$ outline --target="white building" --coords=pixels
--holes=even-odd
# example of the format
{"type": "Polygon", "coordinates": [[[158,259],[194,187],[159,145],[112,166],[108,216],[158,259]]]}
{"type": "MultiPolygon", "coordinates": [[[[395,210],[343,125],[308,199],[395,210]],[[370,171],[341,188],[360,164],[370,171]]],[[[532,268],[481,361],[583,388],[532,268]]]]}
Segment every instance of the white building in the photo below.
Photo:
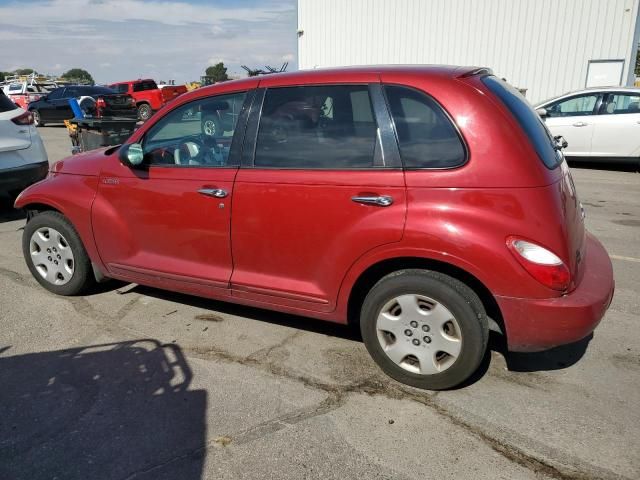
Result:
{"type": "Polygon", "coordinates": [[[365,64],[439,64],[487,66],[518,88],[527,89],[526,97],[534,103],[565,92],[591,86],[633,84],[636,52],[639,39],[638,13],[640,0],[298,0],[298,64],[300,69],[365,64]]]}

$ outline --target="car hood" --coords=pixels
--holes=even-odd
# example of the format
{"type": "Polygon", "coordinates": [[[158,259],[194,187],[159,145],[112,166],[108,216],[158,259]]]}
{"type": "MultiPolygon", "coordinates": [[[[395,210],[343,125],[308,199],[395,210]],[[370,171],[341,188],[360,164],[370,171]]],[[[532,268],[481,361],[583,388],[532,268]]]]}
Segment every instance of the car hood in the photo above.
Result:
{"type": "Polygon", "coordinates": [[[53,164],[50,171],[61,174],[68,174],[88,176],[99,176],[102,167],[102,164],[107,157],[105,153],[108,150],[112,150],[108,153],[113,153],[113,147],[106,147],[70,156],[53,164]]]}

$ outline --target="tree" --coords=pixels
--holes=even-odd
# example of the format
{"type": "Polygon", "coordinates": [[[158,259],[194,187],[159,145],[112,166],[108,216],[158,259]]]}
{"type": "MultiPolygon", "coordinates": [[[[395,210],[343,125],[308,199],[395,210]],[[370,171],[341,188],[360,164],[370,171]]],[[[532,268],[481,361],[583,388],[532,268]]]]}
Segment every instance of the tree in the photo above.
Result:
{"type": "Polygon", "coordinates": [[[0,81],[4,81],[5,77],[12,75],[14,74],[12,72],[0,71],[0,81]]]}
{"type": "Polygon", "coordinates": [[[216,64],[217,65],[207,67],[204,74],[208,77],[211,77],[214,83],[221,82],[229,80],[227,73],[227,69],[222,61],[216,64]]]}
{"type": "Polygon", "coordinates": [[[640,48],[639,48],[636,55],[635,70],[635,72],[634,72],[636,76],[640,76],[640,48]]]}
{"type": "Polygon", "coordinates": [[[90,73],[83,69],[79,68],[73,68],[62,74],[62,77],[69,80],[77,81],[81,81],[89,83],[93,85],[95,83],[93,78],[90,73]]]}
{"type": "Polygon", "coordinates": [[[16,69],[14,72],[14,74],[19,75],[29,75],[35,71],[31,68],[22,68],[20,69],[16,69]]]}

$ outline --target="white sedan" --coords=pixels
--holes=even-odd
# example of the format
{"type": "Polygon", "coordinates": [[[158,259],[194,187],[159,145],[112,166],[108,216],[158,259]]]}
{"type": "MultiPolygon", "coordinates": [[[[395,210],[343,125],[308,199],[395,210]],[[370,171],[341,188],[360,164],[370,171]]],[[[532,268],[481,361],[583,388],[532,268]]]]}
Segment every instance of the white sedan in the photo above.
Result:
{"type": "Polygon", "coordinates": [[[573,92],[548,100],[536,105],[537,110],[554,136],[562,135],[569,144],[564,150],[565,156],[622,161],[638,162],[640,158],[640,88],[614,87],[602,87],[573,92]]]}

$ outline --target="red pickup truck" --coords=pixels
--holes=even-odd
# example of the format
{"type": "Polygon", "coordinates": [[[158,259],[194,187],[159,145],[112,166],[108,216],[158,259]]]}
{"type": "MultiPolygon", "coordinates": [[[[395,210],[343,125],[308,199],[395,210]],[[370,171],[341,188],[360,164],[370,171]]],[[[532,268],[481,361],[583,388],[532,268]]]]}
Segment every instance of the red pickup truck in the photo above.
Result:
{"type": "Polygon", "coordinates": [[[149,120],[153,112],[158,110],[167,103],[183,93],[187,92],[186,86],[182,85],[176,86],[172,85],[159,88],[155,81],[151,79],[139,79],[137,80],[119,82],[109,85],[109,87],[119,93],[125,93],[131,95],[135,100],[138,111],[138,118],[143,121],[149,120]]]}

